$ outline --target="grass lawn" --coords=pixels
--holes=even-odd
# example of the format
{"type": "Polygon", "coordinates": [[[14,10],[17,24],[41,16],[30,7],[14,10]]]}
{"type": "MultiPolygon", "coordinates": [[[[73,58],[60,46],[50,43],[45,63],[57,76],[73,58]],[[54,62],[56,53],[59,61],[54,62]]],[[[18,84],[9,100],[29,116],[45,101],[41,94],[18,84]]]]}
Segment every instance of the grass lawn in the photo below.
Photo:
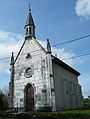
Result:
{"type": "Polygon", "coordinates": [[[85,115],[90,116],[90,109],[84,109],[80,110],[70,110],[64,111],[58,112],[62,114],[75,115],[85,115]]]}
{"type": "MultiPolygon", "coordinates": [[[[57,117],[54,119],[59,119],[59,117],[63,119],[67,119],[65,118],[69,119],[69,117],[76,117],[75,118],[76,119],[82,119],[82,117],[85,117],[83,119],[87,119],[85,118],[90,119],[90,109],[85,110],[87,109],[83,109],[81,110],[71,110],[56,112],[25,112],[17,114],[17,118],[14,119],[29,119],[27,118],[31,119],[33,115],[35,115],[41,117],[49,117],[47,116],[51,117],[50,119],[53,119],[51,118],[53,117],[57,117]]],[[[9,113],[1,112],[0,115],[1,118],[2,116],[4,117],[7,116],[5,117],[10,117],[11,114],[9,113]]],[[[73,119],[75,119],[73,118],[71,118],[73,119]]]]}
{"type": "Polygon", "coordinates": [[[30,117],[28,116],[32,117],[34,115],[43,117],[41,116],[45,117],[46,116],[51,116],[64,117],[81,117],[85,116],[90,117],[90,109],[87,110],[70,110],[66,111],[54,112],[26,112],[21,114],[21,118],[22,116],[26,117],[24,116],[30,117]]]}

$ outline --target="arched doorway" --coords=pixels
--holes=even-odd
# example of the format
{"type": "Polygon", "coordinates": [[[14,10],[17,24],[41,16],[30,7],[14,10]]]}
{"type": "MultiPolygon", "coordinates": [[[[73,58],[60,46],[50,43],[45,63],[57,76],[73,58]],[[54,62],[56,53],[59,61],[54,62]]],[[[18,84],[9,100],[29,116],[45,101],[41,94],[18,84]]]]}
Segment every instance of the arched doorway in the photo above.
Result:
{"type": "Polygon", "coordinates": [[[31,84],[27,84],[25,90],[25,105],[26,111],[33,111],[34,109],[34,89],[32,85],[31,84]]]}

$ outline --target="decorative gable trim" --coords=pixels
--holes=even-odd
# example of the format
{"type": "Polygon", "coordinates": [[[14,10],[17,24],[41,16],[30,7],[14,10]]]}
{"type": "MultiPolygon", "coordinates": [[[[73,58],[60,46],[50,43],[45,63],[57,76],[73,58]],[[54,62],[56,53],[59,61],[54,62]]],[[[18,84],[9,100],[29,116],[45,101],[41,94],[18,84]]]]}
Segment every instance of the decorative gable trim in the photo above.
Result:
{"type": "Polygon", "coordinates": [[[18,53],[14,62],[14,65],[16,61],[24,45],[26,41],[25,39],[18,53]]]}

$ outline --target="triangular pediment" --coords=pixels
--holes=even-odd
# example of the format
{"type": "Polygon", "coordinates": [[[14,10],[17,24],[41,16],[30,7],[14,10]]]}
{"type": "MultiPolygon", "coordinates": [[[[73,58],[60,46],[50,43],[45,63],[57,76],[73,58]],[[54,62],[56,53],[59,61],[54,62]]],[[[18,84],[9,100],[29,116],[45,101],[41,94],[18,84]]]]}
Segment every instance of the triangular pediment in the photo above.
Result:
{"type": "Polygon", "coordinates": [[[14,63],[16,62],[20,55],[20,58],[22,55],[22,57],[28,54],[28,53],[33,54],[37,53],[36,54],[38,55],[42,52],[46,54],[47,51],[43,48],[41,44],[34,38],[32,37],[33,38],[29,38],[24,41],[17,55],[14,63]]]}

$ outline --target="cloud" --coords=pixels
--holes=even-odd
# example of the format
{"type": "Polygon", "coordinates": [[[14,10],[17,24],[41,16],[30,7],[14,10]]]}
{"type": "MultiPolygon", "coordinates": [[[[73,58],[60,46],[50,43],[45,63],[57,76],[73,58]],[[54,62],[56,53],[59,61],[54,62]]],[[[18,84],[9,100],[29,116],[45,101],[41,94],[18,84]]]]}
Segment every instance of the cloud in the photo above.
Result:
{"type": "Polygon", "coordinates": [[[86,97],[90,95],[90,84],[89,86],[90,82],[90,73],[84,73],[84,71],[82,76],[81,74],[79,81],[82,87],[83,96],[86,97]]]}
{"type": "MultiPolygon", "coordinates": [[[[52,53],[55,57],[56,54],[58,58],[66,63],[71,66],[74,66],[76,64],[77,60],[76,59],[72,59],[72,58],[67,60],[65,59],[72,57],[76,56],[75,55],[75,54],[69,51],[67,51],[63,48],[60,48],[52,47],[52,53]]],[[[42,41],[38,40],[43,47],[46,48],[46,41],[42,41]]]]}
{"type": "MultiPolygon", "coordinates": [[[[10,65],[9,66],[10,62],[10,58],[12,51],[13,53],[14,51],[15,57],[18,52],[24,40],[23,41],[23,36],[19,34],[10,32],[8,32],[0,30],[0,59],[5,58],[6,58],[8,59],[0,60],[0,71],[3,71],[8,73],[10,65]]],[[[60,49],[61,48],[52,48],[52,54],[55,54],[53,55],[57,54],[58,58],[63,59],[70,57],[76,56],[75,55],[75,54],[65,50],[64,48],[60,49]]],[[[73,66],[75,63],[74,59],[69,59],[71,60],[67,60],[63,61],[65,62],[71,66],[73,66]]],[[[43,47],[46,48],[46,41],[42,41],[38,40],[43,47]]]]}
{"type": "Polygon", "coordinates": [[[23,41],[22,38],[23,40],[23,36],[19,34],[15,33],[8,32],[0,30],[0,72],[5,71],[3,72],[8,72],[9,71],[8,68],[9,70],[10,59],[11,53],[14,52],[15,54],[16,55],[20,48],[23,41]],[[3,58],[7,58],[3,60],[2,61],[3,58]]]}
{"type": "Polygon", "coordinates": [[[63,47],[62,49],[56,48],[52,48],[53,53],[57,55],[58,58],[69,65],[73,67],[76,63],[76,59],[72,59],[72,58],[67,60],[67,58],[74,57],[75,55],[75,54],[65,50],[63,47]]]}
{"type": "MultiPolygon", "coordinates": [[[[18,52],[24,40],[22,35],[15,33],[8,32],[0,30],[0,78],[1,78],[0,81],[0,87],[1,89],[6,86],[6,88],[10,79],[9,76],[10,78],[10,71],[9,73],[10,65],[10,57],[13,50],[15,57],[18,52]],[[1,60],[2,59],[5,58],[7,59],[1,60]]],[[[63,47],[62,49],[54,47],[52,47],[52,53],[53,55],[57,54],[57,57],[61,59],[65,59],[66,58],[75,56],[75,54],[69,51],[66,51],[63,47]]],[[[74,66],[76,63],[76,59],[71,59],[67,60],[64,60],[64,62],[65,62],[71,66],[74,66]]],[[[46,43],[47,45],[46,41],[42,41],[38,40],[43,47],[46,48],[46,43]]]]}
{"type": "Polygon", "coordinates": [[[6,44],[4,43],[11,44],[12,44],[16,42],[17,40],[17,42],[21,40],[23,36],[19,34],[5,31],[0,30],[0,43],[6,44]]]}
{"type": "Polygon", "coordinates": [[[76,12],[76,14],[80,17],[84,17],[82,18],[89,19],[90,17],[90,0],[77,0],[75,8],[76,12]]]}

